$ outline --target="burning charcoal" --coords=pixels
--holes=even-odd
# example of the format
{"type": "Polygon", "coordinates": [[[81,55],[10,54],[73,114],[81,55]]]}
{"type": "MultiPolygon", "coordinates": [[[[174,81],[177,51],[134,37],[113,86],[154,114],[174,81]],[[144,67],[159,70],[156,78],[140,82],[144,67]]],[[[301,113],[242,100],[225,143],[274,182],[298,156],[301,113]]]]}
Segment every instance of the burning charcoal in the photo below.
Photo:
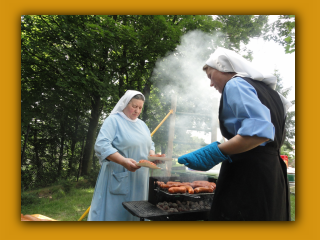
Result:
{"type": "Polygon", "coordinates": [[[179,211],[175,208],[173,208],[173,212],[177,212],[179,211]]]}
{"type": "Polygon", "coordinates": [[[169,211],[169,206],[168,205],[164,205],[163,208],[163,209],[167,211],[168,209],[169,211]]]}
{"type": "Polygon", "coordinates": [[[165,201],[164,200],[163,205],[167,205],[169,204],[165,201]]]}
{"type": "Polygon", "coordinates": [[[203,206],[204,204],[204,202],[203,201],[199,201],[199,205],[203,206]]]}
{"type": "Polygon", "coordinates": [[[169,208],[168,212],[174,212],[176,210],[173,208],[169,208]]]}
{"type": "Polygon", "coordinates": [[[188,210],[184,207],[181,207],[181,212],[186,212],[188,210]]]}
{"type": "Polygon", "coordinates": [[[181,212],[182,212],[182,207],[178,207],[178,211],[181,212]]]}
{"type": "Polygon", "coordinates": [[[157,205],[158,208],[162,210],[164,210],[161,206],[157,205]]]}
{"type": "Polygon", "coordinates": [[[169,201],[168,205],[171,209],[173,203],[171,201],[170,203],[169,201]]]}
{"type": "Polygon", "coordinates": [[[175,208],[179,207],[178,206],[178,204],[174,203],[172,203],[172,207],[175,208]]]}
{"type": "Polygon", "coordinates": [[[206,206],[205,209],[209,209],[208,210],[212,208],[208,206],[206,206]]]}
{"type": "Polygon", "coordinates": [[[178,199],[176,202],[177,204],[181,204],[181,203],[178,199]]]}
{"type": "Polygon", "coordinates": [[[184,201],[183,200],[182,205],[186,205],[188,203],[184,201]]]}
{"type": "Polygon", "coordinates": [[[161,202],[160,202],[156,205],[160,205],[158,206],[163,207],[165,205],[161,202]]]}

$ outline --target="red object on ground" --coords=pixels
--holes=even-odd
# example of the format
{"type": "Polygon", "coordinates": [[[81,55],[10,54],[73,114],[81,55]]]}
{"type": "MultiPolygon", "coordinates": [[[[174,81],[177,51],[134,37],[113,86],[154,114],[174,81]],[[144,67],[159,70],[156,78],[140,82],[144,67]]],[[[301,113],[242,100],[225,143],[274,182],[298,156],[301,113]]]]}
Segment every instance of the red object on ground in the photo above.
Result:
{"type": "Polygon", "coordinates": [[[288,169],[288,156],[286,155],[280,155],[280,156],[284,161],[286,164],[288,169]]]}

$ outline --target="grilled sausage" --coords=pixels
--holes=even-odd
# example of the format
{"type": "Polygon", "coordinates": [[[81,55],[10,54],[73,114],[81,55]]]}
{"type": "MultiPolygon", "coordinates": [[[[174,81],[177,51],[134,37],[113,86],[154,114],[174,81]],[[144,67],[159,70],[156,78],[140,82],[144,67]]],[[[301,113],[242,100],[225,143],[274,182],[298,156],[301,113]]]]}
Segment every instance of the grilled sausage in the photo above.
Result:
{"type": "Polygon", "coordinates": [[[168,189],[168,192],[172,194],[181,193],[186,193],[186,190],[188,190],[184,187],[172,187],[168,189]]]}
{"type": "Polygon", "coordinates": [[[160,181],[158,181],[156,182],[158,186],[162,186],[160,185],[165,183],[161,181],[160,181]]]}
{"type": "Polygon", "coordinates": [[[143,159],[138,162],[140,163],[146,163],[156,166],[156,164],[154,164],[154,163],[144,159],[143,159]]]}
{"type": "Polygon", "coordinates": [[[195,194],[200,193],[212,193],[213,192],[213,188],[209,187],[198,187],[194,189],[194,193],[197,193],[195,194]]]}
{"type": "Polygon", "coordinates": [[[170,186],[166,184],[162,183],[160,186],[160,188],[166,188],[167,189],[171,187],[172,186],[170,186]]]}
{"type": "Polygon", "coordinates": [[[183,188],[184,186],[187,190],[189,194],[194,194],[194,189],[189,185],[183,185],[183,188]]]}
{"type": "Polygon", "coordinates": [[[162,183],[160,186],[160,188],[168,188],[166,189],[173,187],[178,187],[181,185],[179,184],[172,184],[174,183],[170,184],[166,184],[162,183]]]}
{"type": "Polygon", "coordinates": [[[209,187],[213,189],[215,189],[216,185],[216,184],[212,182],[211,184],[211,182],[203,181],[197,181],[199,182],[194,182],[190,185],[194,188],[201,187],[209,187]]]}

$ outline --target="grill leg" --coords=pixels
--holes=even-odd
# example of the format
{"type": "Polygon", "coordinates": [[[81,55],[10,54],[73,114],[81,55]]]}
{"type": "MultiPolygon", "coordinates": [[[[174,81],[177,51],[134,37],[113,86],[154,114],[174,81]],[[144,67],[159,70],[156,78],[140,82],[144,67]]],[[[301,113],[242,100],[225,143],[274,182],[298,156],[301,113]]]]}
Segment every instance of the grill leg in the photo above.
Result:
{"type": "Polygon", "coordinates": [[[144,218],[142,217],[140,217],[140,221],[144,221],[144,218]]]}

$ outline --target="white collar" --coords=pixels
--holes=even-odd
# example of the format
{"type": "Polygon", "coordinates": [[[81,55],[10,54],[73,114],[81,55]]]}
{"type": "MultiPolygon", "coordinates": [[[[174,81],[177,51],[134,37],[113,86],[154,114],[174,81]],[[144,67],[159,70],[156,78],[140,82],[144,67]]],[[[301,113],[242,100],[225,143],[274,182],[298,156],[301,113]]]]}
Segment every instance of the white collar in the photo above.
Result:
{"type": "Polygon", "coordinates": [[[126,116],[123,112],[119,112],[119,115],[125,119],[131,122],[135,122],[139,119],[137,118],[134,120],[131,119],[126,116]]]}

